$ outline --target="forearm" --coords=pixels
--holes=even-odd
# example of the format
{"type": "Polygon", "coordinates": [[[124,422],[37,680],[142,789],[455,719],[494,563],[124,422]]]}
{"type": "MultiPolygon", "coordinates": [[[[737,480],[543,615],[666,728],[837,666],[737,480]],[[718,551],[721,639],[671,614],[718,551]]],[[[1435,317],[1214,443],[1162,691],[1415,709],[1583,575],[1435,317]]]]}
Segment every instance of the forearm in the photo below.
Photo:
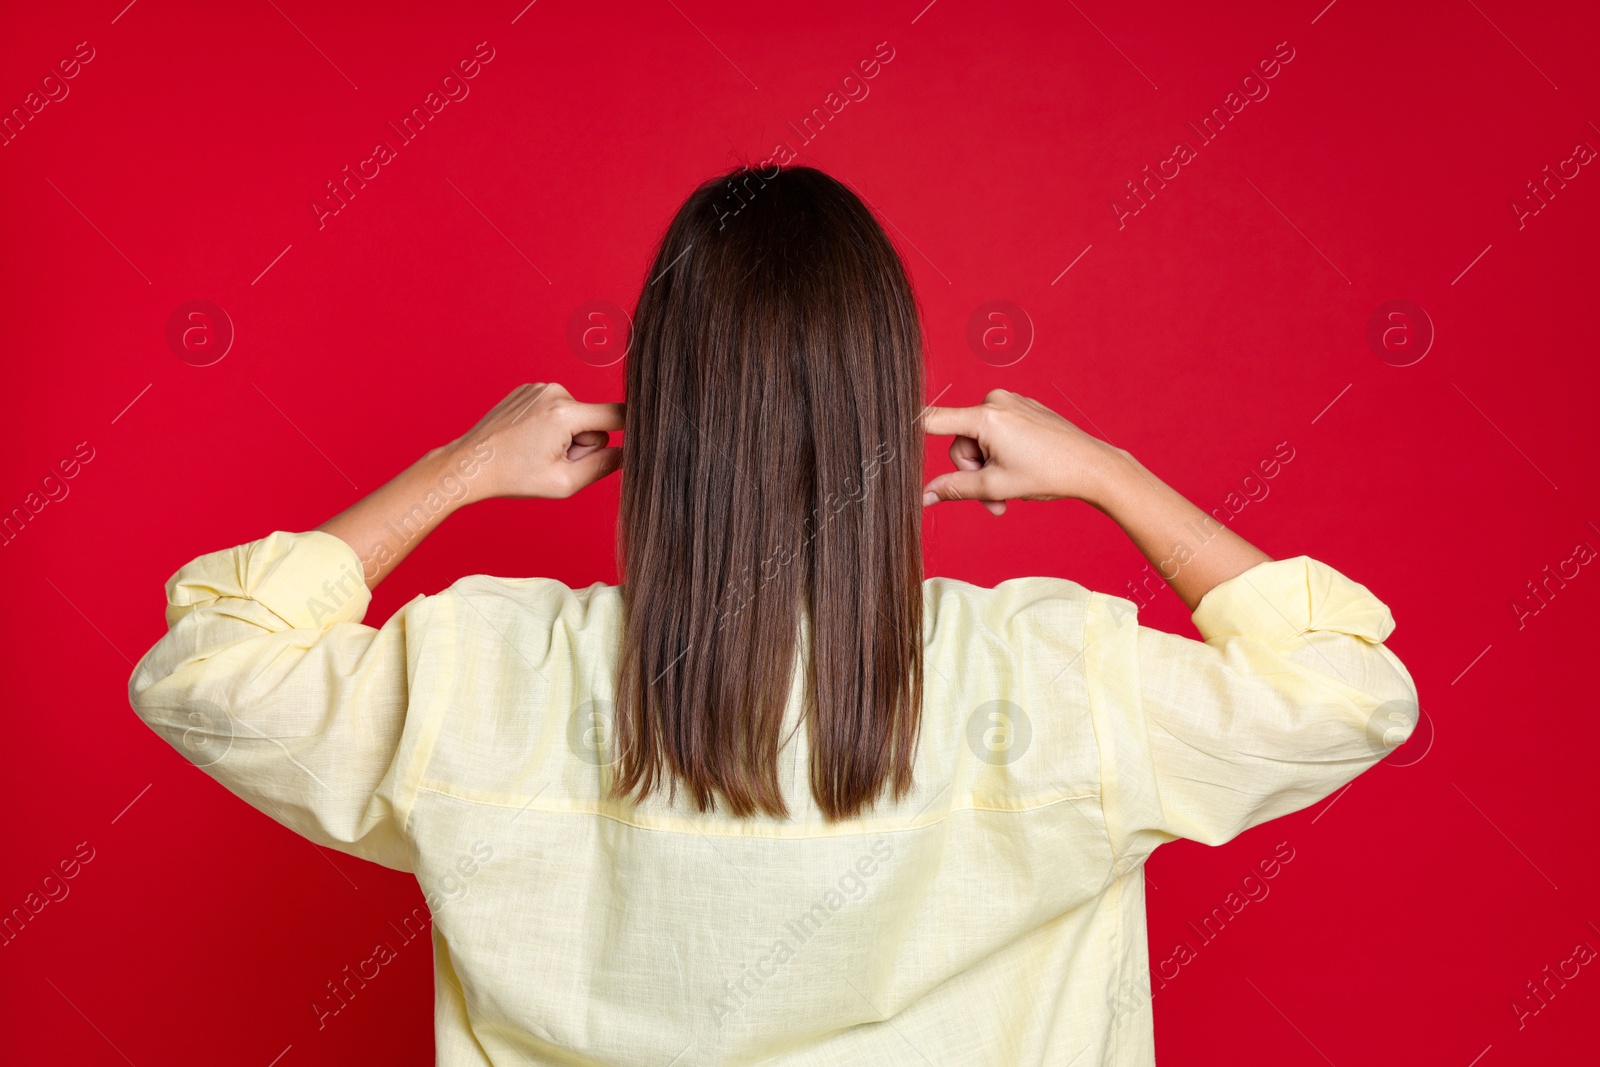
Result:
{"type": "Polygon", "coordinates": [[[1125,450],[1111,449],[1106,454],[1101,481],[1102,489],[1091,502],[1119,525],[1192,613],[1206,593],[1222,582],[1272,559],[1160,480],[1125,450]]]}
{"type": "Polygon", "coordinates": [[[316,528],[344,539],[363,560],[363,577],[369,590],[376,587],[428,534],[470,498],[468,482],[476,472],[482,457],[471,454],[461,455],[459,447],[447,446],[432,450],[380,488],[316,528]]]}

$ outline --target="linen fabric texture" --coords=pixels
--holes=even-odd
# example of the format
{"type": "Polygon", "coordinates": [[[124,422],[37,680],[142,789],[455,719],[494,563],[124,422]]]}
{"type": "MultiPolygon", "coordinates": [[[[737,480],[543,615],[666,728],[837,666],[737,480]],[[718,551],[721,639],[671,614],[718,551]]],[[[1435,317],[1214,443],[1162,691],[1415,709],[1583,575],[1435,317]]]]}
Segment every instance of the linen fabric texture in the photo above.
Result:
{"type": "Polygon", "coordinates": [[[1384,642],[1395,628],[1390,610],[1365,587],[1309,556],[1263,562],[1210,590],[1192,614],[1201,641],[1140,625],[1135,604],[1059,578],[1020,577],[989,588],[941,577],[924,581],[925,700],[913,792],[849,822],[826,824],[809,793],[807,736],[798,719],[809,624],[804,619],[779,768],[791,817],[736,819],[660,793],[640,804],[610,799],[609,721],[622,616],[620,587],[475,576],[406,604],[379,628],[362,624],[370,601],[357,552],[327,532],[283,532],[190,561],[166,583],[168,631],[133,670],[129,698],[141,719],[231,792],[310,841],[414,875],[432,908],[437,1064],[454,1067],[562,1064],[920,1067],[937,1064],[1145,1067],[1155,1062],[1142,864],[1160,844],[1182,838],[1213,845],[1330,796],[1408,738],[1419,714],[1413,679],[1384,642]]]}

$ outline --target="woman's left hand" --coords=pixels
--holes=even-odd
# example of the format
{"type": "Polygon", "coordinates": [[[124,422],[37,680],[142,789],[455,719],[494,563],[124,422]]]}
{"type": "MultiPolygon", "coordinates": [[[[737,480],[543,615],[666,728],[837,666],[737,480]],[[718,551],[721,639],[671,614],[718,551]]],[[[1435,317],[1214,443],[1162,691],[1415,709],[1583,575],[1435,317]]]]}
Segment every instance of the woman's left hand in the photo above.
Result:
{"type": "Polygon", "coordinates": [[[458,455],[489,453],[477,475],[469,480],[473,501],[494,497],[566,498],[620,468],[621,446],[607,447],[611,431],[623,430],[623,404],[592,404],[576,401],[564,387],[553,382],[520,385],[485,415],[473,428],[446,448],[458,455]]]}

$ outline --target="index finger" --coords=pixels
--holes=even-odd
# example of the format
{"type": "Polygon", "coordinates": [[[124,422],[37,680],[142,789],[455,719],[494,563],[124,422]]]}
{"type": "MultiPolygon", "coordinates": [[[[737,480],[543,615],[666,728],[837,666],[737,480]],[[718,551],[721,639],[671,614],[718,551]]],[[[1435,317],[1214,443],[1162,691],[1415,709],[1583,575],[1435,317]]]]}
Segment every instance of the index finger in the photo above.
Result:
{"type": "Polygon", "coordinates": [[[591,430],[622,431],[624,427],[624,405],[620,403],[604,403],[598,404],[578,403],[574,409],[574,417],[578,430],[591,430]]]}
{"type": "Polygon", "coordinates": [[[942,407],[928,406],[922,418],[925,434],[938,436],[953,435],[978,438],[982,416],[980,407],[942,407]]]}

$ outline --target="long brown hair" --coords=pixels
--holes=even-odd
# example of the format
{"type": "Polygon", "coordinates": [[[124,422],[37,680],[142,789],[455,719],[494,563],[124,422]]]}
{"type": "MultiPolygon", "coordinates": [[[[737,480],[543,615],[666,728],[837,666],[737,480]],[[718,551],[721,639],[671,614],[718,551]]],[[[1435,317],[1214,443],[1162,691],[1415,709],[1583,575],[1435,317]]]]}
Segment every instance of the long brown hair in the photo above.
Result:
{"type": "Polygon", "coordinates": [[[903,264],[872,214],[849,189],[817,169],[770,166],[739,169],[701,185],[678,210],[659,245],[636,306],[627,368],[618,548],[625,612],[614,721],[617,750],[612,796],[648,797],[659,785],[684,786],[701,812],[716,809],[719,796],[734,815],[788,816],[776,765],[805,614],[810,650],[804,676],[812,796],[828,821],[854,817],[873,805],[888,783],[896,801],[909,791],[921,717],[923,664],[921,514],[923,354],[917,307],[903,264]]]}

